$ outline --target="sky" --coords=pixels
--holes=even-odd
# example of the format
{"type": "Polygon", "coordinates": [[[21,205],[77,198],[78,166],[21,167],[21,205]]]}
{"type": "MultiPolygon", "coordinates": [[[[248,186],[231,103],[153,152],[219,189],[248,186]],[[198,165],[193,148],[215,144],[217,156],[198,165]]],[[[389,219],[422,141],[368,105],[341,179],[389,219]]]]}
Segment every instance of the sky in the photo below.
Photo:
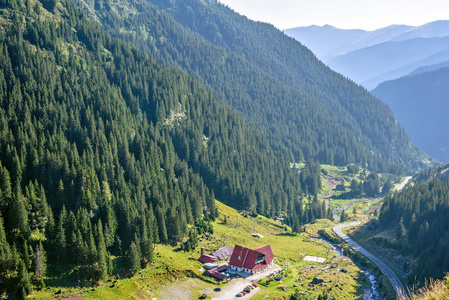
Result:
{"type": "Polygon", "coordinates": [[[415,26],[438,20],[449,20],[449,0],[443,0],[218,0],[222,3],[227,5],[239,13],[244,15],[253,20],[267,22],[282,30],[302,26],[317,25],[321,26],[327,24],[344,29],[358,29],[373,30],[395,24],[402,24],[415,26]]]}

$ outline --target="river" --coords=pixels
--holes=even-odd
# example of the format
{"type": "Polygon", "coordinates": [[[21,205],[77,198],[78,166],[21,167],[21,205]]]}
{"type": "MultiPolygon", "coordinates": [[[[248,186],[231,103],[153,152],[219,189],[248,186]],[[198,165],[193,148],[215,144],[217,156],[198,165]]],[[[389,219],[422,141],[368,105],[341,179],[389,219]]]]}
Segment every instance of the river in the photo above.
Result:
{"type": "MultiPolygon", "coordinates": [[[[379,300],[383,299],[380,295],[378,291],[379,287],[378,288],[378,283],[375,277],[369,270],[361,268],[359,265],[354,262],[359,269],[363,271],[369,280],[371,285],[370,289],[369,290],[365,290],[365,293],[363,299],[366,300],[379,300]]],[[[332,243],[324,239],[320,238],[313,238],[316,240],[324,242],[330,245],[336,254],[341,257],[344,257],[344,254],[332,243]]]]}

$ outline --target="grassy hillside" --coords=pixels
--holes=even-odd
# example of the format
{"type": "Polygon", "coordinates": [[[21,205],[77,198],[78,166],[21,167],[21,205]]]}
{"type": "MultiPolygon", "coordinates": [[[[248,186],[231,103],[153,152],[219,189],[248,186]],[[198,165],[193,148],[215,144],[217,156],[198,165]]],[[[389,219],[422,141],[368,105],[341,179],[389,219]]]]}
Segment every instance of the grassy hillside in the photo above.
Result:
{"type": "MultiPolygon", "coordinates": [[[[52,270],[46,288],[32,296],[36,299],[57,299],[62,296],[82,295],[87,299],[150,299],[154,297],[158,299],[179,299],[180,295],[186,299],[196,299],[205,292],[209,298],[214,294],[213,289],[218,285],[225,288],[229,283],[220,283],[205,275],[201,263],[197,261],[201,247],[205,247],[207,252],[212,252],[222,246],[240,244],[253,249],[270,243],[275,256],[275,263],[280,266],[288,263],[286,275],[281,283],[274,281],[265,286],[261,285],[258,294],[251,299],[269,299],[291,295],[297,289],[301,292],[309,292],[309,297],[320,295],[324,290],[334,295],[337,299],[344,298],[352,299],[362,295],[363,291],[369,284],[366,278],[350,260],[336,256],[327,244],[311,239],[310,236],[318,236],[318,231],[324,229],[330,235],[333,223],[328,220],[318,220],[313,224],[305,225],[303,233],[295,235],[290,228],[278,221],[258,215],[253,217],[249,212],[236,210],[216,200],[218,217],[213,223],[214,233],[209,235],[201,235],[198,246],[190,252],[180,251],[180,245],[155,245],[155,260],[144,269],[133,275],[129,274],[121,279],[117,274],[109,280],[96,287],[85,287],[77,288],[77,281],[75,276],[63,276],[59,271],[70,275],[70,269],[52,270]],[[304,255],[313,255],[327,258],[325,264],[307,263],[302,260],[304,255]],[[326,280],[324,284],[312,288],[308,285],[316,275],[326,280]],[[263,235],[264,239],[255,239],[249,235],[254,231],[263,235]],[[338,272],[342,268],[347,268],[348,273],[338,272]],[[333,266],[326,270],[325,266],[333,266]]],[[[365,170],[360,169],[354,174],[348,172],[348,168],[338,168],[331,166],[322,166],[326,173],[331,176],[339,176],[348,182],[355,178],[366,178],[365,170]]],[[[361,217],[371,204],[356,204],[356,214],[361,217]]],[[[120,257],[113,257],[113,263],[119,271],[123,262],[120,257]]],[[[382,283],[388,290],[388,281],[382,278],[382,283]]],[[[354,218],[351,206],[347,211],[354,218]]],[[[358,262],[370,265],[362,259],[358,262]]],[[[327,181],[323,181],[323,185],[327,186],[327,181]]],[[[331,199],[332,206],[336,200],[331,199]]],[[[358,199],[347,199],[347,201],[353,201],[358,199]]],[[[341,244],[347,251],[352,252],[341,244]]]]}
{"type": "MultiPolygon", "coordinates": [[[[276,264],[282,266],[288,262],[287,272],[288,276],[280,283],[276,281],[265,287],[261,284],[260,291],[253,299],[262,299],[287,296],[295,292],[294,284],[301,291],[307,291],[312,295],[317,296],[323,291],[329,291],[337,298],[347,298],[352,299],[361,295],[362,289],[367,287],[367,279],[350,260],[337,257],[327,244],[313,240],[305,234],[293,235],[290,229],[276,221],[260,216],[254,218],[243,212],[239,212],[217,201],[216,205],[220,216],[214,224],[214,234],[201,237],[198,247],[192,252],[180,251],[178,246],[167,246],[157,245],[155,251],[155,261],[145,269],[130,277],[120,279],[114,278],[95,287],[89,288],[76,288],[76,282],[58,281],[58,275],[48,281],[48,287],[33,295],[31,299],[58,299],[63,296],[74,295],[82,295],[87,299],[150,299],[154,297],[160,299],[170,299],[173,290],[177,291],[178,299],[180,294],[186,299],[196,299],[204,292],[211,295],[213,289],[217,284],[213,279],[203,275],[202,264],[196,260],[199,256],[200,248],[205,247],[209,252],[217,249],[222,245],[231,245],[240,244],[253,249],[269,243],[273,250],[276,264]],[[308,263],[302,260],[303,255],[316,255],[327,259],[324,264],[308,263]],[[308,285],[316,275],[328,281],[312,290],[308,285]],[[249,233],[254,231],[254,222],[256,222],[255,230],[265,237],[261,239],[252,238],[249,233]],[[338,272],[343,267],[347,269],[348,273],[338,272]],[[322,269],[328,265],[336,267],[326,270],[322,269]],[[223,221],[226,215],[227,219],[226,225],[223,221]],[[284,285],[288,290],[284,291],[284,285]]],[[[313,228],[329,228],[332,224],[328,221],[320,221],[306,231],[312,233],[317,231],[313,228]]]]}

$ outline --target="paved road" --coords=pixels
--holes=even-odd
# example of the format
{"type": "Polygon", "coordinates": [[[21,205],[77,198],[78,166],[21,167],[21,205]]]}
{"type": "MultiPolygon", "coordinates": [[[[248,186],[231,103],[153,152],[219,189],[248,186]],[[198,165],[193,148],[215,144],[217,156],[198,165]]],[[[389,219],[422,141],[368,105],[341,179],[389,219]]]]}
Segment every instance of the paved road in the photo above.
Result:
{"type": "Polygon", "coordinates": [[[396,186],[396,190],[399,191],[401,191],[409,181],[410,180],[412,179],[412,176],[407,176],[409,177],[405,177],[404,181],[396,186]]]}
{"type": "Polygon", "coordinates": [[[333,227],[334,232],[338,234],[342,238],[355,249],[362,253],[376,264],[385,276],[387,276],[391,283],[396,293],[398,299],[407,295],[404,287],[399,279],[396,275],[386,264],[355,242],[342,232],[342,228],[357,225],[361,222],[352,222],[350,223],[346,223],[337,225],[333,227]]]}

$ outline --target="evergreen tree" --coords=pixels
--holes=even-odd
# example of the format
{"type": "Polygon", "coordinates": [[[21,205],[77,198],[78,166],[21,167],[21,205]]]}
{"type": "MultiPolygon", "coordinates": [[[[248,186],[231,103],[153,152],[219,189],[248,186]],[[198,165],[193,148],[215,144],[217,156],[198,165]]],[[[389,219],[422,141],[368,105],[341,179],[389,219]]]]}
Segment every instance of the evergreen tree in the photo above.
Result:
{"type": "Polygon", "coordinates": [[[102,280],[106,279],[108,272],[108,262],[109,258],[106,247],[101,220],[99,220],[97,227],[96,225],[97,247],[97,257],[96,261],[98,262],[98,280],[102,280]]]}
{"type": "Polygon", "coordinates": [[[13,197],[10,211],[10,215],[9,219],[11,223],[10,228],[19,236],[26,239],[29,232],[28,218],[28,214],[24,203],[26,200],[22,195],[18,186],[16,192],[13,197]]]}
{"type": "Polygon", "coordinates": [[[348,220],[349,218],[349,217],[345,211],[346,210],[342,210],[340,217],[340,222],[342,223],[348,220]]]}
{"type": "Polygon", "coordinates": [[[65,258],[66,254],[67,242],[66,238],[65,225],[64,223],[67,217],[65,206],[63,206],[58,222],[58,224],[56,230],[56,237],[54,247],[56,250],[57,255],[57,259],[58,261],[67,259],[65,258]]]}
{"type": "Polygon", "coordinates": [[[31,293],[32,287],[29,277],[27,269],[25,264],[22,259],[20,262],[18,277],[18,282],[17,286],[19,291],[24,290],[26,294],[27,295],[31,293]]]}
{"type": "Polygon", "coordinates": [[[403,219],[401,216],[401,218],[398,225],[396,232],[396,238],[399,240],[404,239],[406,235],[406,231],[405,227],[403,223],[403,219]]]}
{"type": "Polygon", "coordinates": [[[0,274],[4,272],[8,267],[10,263],[11,255],[11,251],[10,246],[6,238],[6,234],[4,229],[3,220],[3,219],[0,213],[0,274]]]}
{"type": "Polygon", "coordinates": [[[47,257],[41,242],[38,242],[40,243],[36,245],[35,258],[35,273],[34,273],[36,281],[40,281],[45,275],[47,267],[47,257]]]}
{"type": "Polygon", "coordinates": [[[388,177],[385,183],[382,188],[382,193],[385,195],[389,194],[392,188],[392,184],[390,180],[389,181],[388,177]]]}
{"type": "Polygon", "coordinates": [[[141,267],[141,257],[139,249],[133,240],[130,245],[128,255],[129,265],[129,269],[133,272],[137,272],[141,267]]]}

